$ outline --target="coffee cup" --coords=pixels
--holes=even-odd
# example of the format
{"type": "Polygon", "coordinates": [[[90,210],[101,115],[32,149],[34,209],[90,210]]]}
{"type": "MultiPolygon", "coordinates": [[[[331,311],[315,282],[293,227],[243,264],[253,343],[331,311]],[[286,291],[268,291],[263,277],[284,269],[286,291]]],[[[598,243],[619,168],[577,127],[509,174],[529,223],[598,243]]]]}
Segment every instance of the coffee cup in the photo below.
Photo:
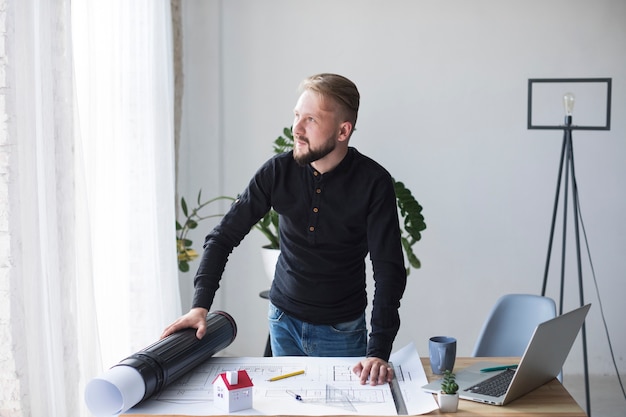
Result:
{"type": "Polygon", "coordinates": [[[434,336],[429,339],[429,356],[431,368],[434,374],[442,374],[447,370],[453,371],[456,355],[456,349],[457,341],[454,337],[442,336],[434,336]]]}

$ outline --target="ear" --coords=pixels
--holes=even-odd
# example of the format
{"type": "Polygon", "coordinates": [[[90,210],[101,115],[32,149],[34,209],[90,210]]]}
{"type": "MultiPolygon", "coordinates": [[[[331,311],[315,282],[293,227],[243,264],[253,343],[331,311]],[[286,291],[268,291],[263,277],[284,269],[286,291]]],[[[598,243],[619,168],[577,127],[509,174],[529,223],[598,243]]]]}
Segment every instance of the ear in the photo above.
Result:
{"type": "Polygon", "coordinates": [[[339,124],[340,132],[338,139],[341,143],[341,141],[346,141],[350,138],[353,128],[353,127],[352,123],[348,121],[345,121],[339,124]]]}

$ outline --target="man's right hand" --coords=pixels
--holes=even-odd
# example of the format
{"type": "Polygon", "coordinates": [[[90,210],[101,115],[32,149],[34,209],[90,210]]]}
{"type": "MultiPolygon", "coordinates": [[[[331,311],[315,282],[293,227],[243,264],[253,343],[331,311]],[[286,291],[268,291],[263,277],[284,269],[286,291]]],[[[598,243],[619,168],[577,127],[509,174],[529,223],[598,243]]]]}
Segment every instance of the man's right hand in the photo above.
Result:
{"type": "Polygon", "coordinates": [[[196,336],[198,339],[202,339],[206,332],[206,317],[208,313],[208,309],[197,307],[199,308],[193,308],[186,314],[182,316],[170,325],[166,327],[161,336],[162,339],[180,330],[191,328],[197,329],[196,336]]]}

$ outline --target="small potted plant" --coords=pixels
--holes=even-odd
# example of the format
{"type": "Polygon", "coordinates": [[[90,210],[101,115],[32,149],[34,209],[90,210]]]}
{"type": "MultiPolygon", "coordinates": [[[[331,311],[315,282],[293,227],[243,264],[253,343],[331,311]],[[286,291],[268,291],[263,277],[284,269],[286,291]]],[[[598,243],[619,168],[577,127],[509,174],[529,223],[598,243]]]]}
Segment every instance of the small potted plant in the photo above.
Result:
{"type": "Polygon", "coordinates": [[[441,386],[441,390],[438,394],[439,409],[443,412],[456,412],[458,408],[459,395],[458,392],[459,387],[456,382],[455,375],[451,370],[445,370],[441,386]]]}

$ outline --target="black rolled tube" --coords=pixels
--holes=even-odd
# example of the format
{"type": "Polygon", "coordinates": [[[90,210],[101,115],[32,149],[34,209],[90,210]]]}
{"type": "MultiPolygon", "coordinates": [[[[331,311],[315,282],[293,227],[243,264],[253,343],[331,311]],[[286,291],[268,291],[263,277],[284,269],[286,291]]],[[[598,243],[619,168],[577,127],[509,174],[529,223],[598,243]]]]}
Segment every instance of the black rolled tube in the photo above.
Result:
{"type": "Polygon", "coordinates": [[[182,330],[156,342],[140,351],[128,357],[115,366],[130,366],[139,372],[145,383],[145,393],[142,401],[161,391],[165,387],[209,358],[232,343],[236,337],[237,329],[234,319],[228,314],[222,311],[216,311],[208,314],[206,320],[207,330],[202,340],[195,337],[196,330],[192,328],[182,330]]]}

